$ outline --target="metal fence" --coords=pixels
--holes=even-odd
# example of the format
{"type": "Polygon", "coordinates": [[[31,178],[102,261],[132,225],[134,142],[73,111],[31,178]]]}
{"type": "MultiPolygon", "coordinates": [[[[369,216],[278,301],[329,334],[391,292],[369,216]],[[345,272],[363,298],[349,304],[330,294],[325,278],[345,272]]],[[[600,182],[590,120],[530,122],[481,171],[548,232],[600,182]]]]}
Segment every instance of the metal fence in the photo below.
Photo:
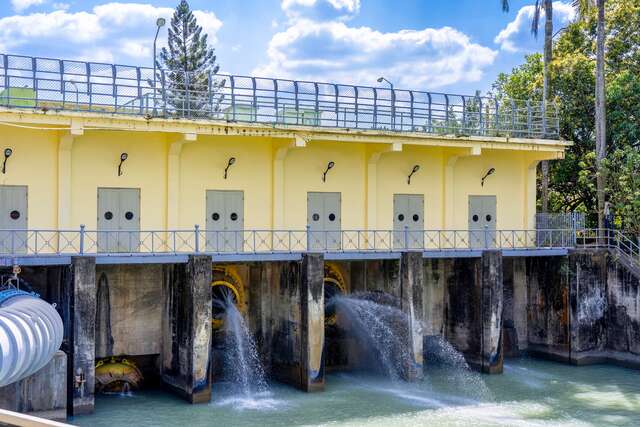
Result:
{"type": "Polygon", "coordinates": [[[165,71],[139,67],[0,54],[0,107],[82,111],[162,117],[220,120],[271,124],[337,128],[366,129],[443,134],[559,139],[559,121],[556,104],[544,105],[538,101],[519,100],[373,87],[219,74],[195,74],[165,71]]]}
{"type": "Polygon", "coordinates": [[[149,231],[106,231],[88,230],[83,227],[77,230],[0,230],[0,255],[30,256],[104,254],[167,254],[222,253],[243,254],[321,252],[378,252],[423,251],[453,251],[494,248],[499,249],[529,249],[574,247],[576,243],[575,230],[430,230],[420,231],[398,230],[349,230],[335,231],[285,230],[279,231],[267,230],[211,231],[200,229],[172,231],[161,230],[149,231]]]}

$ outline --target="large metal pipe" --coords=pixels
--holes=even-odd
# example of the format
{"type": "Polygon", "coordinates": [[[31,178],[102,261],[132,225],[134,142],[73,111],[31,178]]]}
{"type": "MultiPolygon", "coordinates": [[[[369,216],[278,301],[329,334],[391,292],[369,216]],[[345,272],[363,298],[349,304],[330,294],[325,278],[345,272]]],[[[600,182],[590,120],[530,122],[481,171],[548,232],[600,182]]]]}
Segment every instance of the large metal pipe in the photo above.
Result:
{"type": "Polygon", "coordinates": [[[53,306],[41,299],[37,295],[12,288],[0,291],[0,387],[8,385],[31,375],[46,365],[60,347],[63,337],[63,321],[53,306]]]}

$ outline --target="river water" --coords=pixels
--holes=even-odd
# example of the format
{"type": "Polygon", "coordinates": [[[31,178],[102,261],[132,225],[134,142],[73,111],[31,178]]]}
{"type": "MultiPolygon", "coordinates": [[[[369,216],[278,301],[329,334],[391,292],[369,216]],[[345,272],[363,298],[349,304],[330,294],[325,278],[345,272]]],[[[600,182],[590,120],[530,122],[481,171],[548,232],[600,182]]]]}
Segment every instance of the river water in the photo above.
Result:
{"type": "Polygon", "coordinates": [[[326,378],[326,392],[307,394],[279,384],[272,384],[269,392],[248,398],[221,384],[214,384],[214,397],[211,403],[192,406],[164,391],[143,391],[128,397],[97,396],[95,415],[74,418],[71,423],[83,426],[185,426],[192,427],[222,425],[227,426],[278,426],[301,425],[362,426],[414,426],[419,425],[442,426],[640,426],[640,372],[611,366],[576,367],[552,362],[529,359],[508,360],[504,375],[486,376],[456,368],[428,368],[423,382],[412,384],[392,382],[383,378],[361,374],[329,374],[326,378]]]}

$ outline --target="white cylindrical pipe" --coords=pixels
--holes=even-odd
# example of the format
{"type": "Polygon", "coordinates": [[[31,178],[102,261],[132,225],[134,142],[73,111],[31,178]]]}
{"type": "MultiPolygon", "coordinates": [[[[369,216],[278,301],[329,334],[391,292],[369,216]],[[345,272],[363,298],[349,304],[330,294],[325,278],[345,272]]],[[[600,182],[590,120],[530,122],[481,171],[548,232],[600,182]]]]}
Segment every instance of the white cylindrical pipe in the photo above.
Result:
{"type": "Polygon", "coordinates": [[[36,296],[23,292],[9,291],[0,291],[0,302],[4,293],[11,292],[12,296],[0,303],[0,387],[16,382],[36,372],[46,365],[60,347],[63,337],[63,321],[53,306],[36,296]]]}

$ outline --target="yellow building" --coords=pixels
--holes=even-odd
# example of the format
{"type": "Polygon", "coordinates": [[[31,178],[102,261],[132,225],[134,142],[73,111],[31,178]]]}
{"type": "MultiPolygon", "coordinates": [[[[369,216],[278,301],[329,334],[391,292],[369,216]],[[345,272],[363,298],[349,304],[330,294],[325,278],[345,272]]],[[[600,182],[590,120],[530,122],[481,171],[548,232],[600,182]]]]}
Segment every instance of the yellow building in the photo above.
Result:
{"type": "Polygon", "coordinates": [[[357,97],[344,99],[335,91],[335,107],[316,86],[315,96],[297,91],[278,100],[279,91],[256,93],[256,89],[234,90],[205,115],[190,116],[174,107],[168,113],[166,100],[159,108],[156,93],[142,80],[119,82],[137,96],[96,95],[124,90],[103,76],[76,76],[73,90],[58,81],[70,78],[60,73],[29,78],[9,65],[0,99],[0,148],[6,151],[4,173],[0,174],[0,229],[68,231],[67,237],[46,232],[4,233],[0,245],[5,252],[72,252],[79,249],[76,234],[84,226],[84,251],[137,252],[172,252],[196,249],[216,252],[374,249],[429,248],[437,244],[431,230],[460,230],[460,246],[485,245],[485,234],[461,236],[464,230],[489,230],[493,246],[503,232],[535,229],[536,197],[536,167],[541,160],[561,159],[568,143],[557,138],[557,124],[549,111],[544,118],[529,107],[523,123],[515,104],[504,112],[497,102],[484,106],[479,97],[446,98],[446,104],[433,101],[417,104],[418,92],[398,91],[392,102],[382,99],[390,91],[379,88],[375,103],[357,97]],[[197,225],[203,238],[192,236],[197,225]],[[469,108],[470,101],[481,103],[479,108],[469,108]],[[272,116],[264,111],[283,111],[272,116]]]}

